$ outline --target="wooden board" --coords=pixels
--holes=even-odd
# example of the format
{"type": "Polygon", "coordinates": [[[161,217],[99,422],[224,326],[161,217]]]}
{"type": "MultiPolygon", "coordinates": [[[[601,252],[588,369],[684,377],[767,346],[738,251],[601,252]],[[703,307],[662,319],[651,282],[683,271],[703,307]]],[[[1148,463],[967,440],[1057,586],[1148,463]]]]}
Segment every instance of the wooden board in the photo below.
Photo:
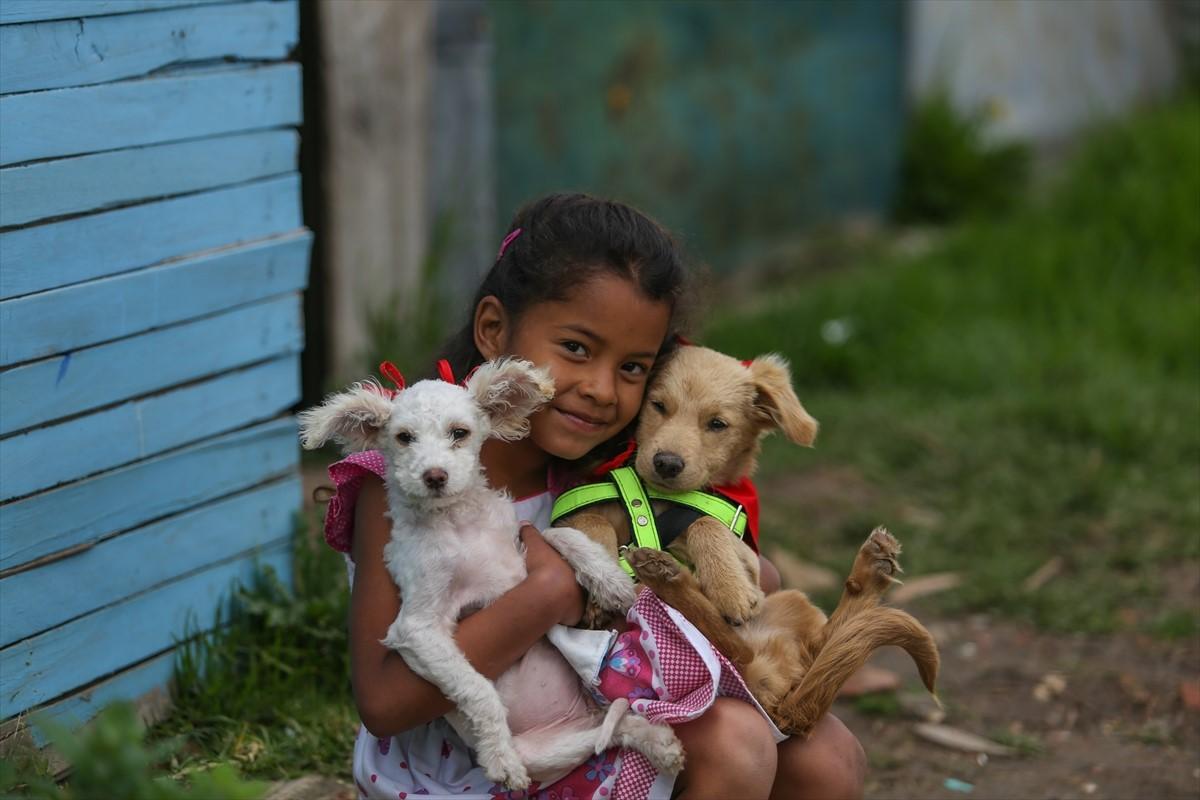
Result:
{"type": "Polygon", "coordinates": [[[299,399],[298,375],[299,358],[289,356],[249,368],[229,373],[185,387],[139,399],[53,425],[9,437],[0,444],[0,501],[23,496],[272,417],[291,406],[299,399]]]}
{"type": "Polygon", "coordinates": [[[146,200],[202,191],[288,173],[296,170],[299,138],[293,130],[271,130],[120,150],[0,169],[0,228],[9,227],[146,200]]]}
{"type": "Polygon", "coordinates": [[[288,538],[294,529],[294,509],[300,505],[301,486],[298,477],[293,476],[120,535],[62,559],[0,579],[0,606],[6,610],[0,618],[0,648],[200,569],[228,559],[243,551],[288,538]]]}
{"type": "Polygon", "coordinates": [[[263,66],[240,65],[89,86],[0,96],[0,115],[4,137],[0,138],[0,165],[250,130],[299,125],[301,102],[300,69],[298,63],[263,66]]]}
{"type": "Polygon", "coordinates": [[[4,0],[0,5],[0,24],[19,23],[33,21],[137,12],[155,9],[224,2],[229,0],[56,0],[52,2],[45,0],[4,0]]]}
{"type": "Polygon", "coordinates": [[[0,274],[0,300],[144,267],[171,258],[189,255],[201,250],[227,246],[289,232],[300,228],[299,177],[292,175],[101,213],[54,223],[0,233],[0,261],[6,266],[0,274]]]}
{"type": "Polygon", "coordinates": [[[298,464],[297,430],[294,420],[288,416],[207,440],[165,455],[149,459],[8,504],[0,506],[0,570],[9,570],[69,549],[90,545],[108,536],[202,504],[231,493],[294,472],[298,464]]]}
{"type": "MultiPolygon", "coordinates": [[[[132,701],[143,723],[149,726],[165,718],[170,708],[169,683],[172,677],[176,651],[169,650],[110,677],[84,687],[78,691],[31,711],[29,717],[17,717],[0,725],[0,760],[21,747],[44,747],[48,741],[38,727],[40,721],[47,720],[72,728],[86,724],[107,704],[120,700],[132,701]]],[[[70,766],[63,757],[52,750],[43,750],[42,755],[48,759],[51,771],[56,773],[70,766]]]]}
{"type": "Polygon", "coordinates": [[[229,5],[162,10],[135,14],[0,26],[0,94],[87,85],[141,76],[168,65],[224,58],[238,60],[282,60],[298,40],[298,5],[293,2],[248,2],[229,5]]]}
{"type": "Polygon", "coordinates": [[[258,553],[226,562],[136,596],[0,650],[0,719],[9,717],[28,708],[56,698],[80,686],[170,648],[190,623],[210,627],[221,599],[228,596],[233,581],[248,582],[260,564],[272,567],[286,575],[291,554],[288,540],[258,553]]]}
{"type": "Polygon", "coordinates": [[[116,342],[33,363],[0,373],[0,432],[5,435],[37,425],[289,353],[300,353],[303,342],[300,296],[292,294],[116,342]],[[223,342],[221,347],[201,347],[198,342],[223,342]]]}
{"type": "MultiPolygon", "coordinates": [[[[275,295],[304,288],[311,234],[304,231],[167,264],[0,302],[0,366],[60,353],[74,359],[70,351],[206,315],[275,295]]],[[[14,430],[6,418],[49,418],[33,410],[5,407],[4,398],[17,399],[3,389],[9,373],[0,373],[0,435],[14,430]]]]}

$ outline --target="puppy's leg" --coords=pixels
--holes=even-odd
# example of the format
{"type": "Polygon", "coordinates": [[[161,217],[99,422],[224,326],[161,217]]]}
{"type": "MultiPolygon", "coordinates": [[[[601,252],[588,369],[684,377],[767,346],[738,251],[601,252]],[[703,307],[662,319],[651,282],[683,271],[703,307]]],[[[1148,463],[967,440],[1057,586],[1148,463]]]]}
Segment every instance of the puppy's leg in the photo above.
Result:
{"type": "Polygon", "coordinates": [[[631,579],[620,567],[611,553],[581,532],[575,529],[558,527],[546,529],[542,534],[545,538],[575,570],[578,582],[588,591],[590,600],[606,611],[625,613],[633,604],[636,598],[636,590],[631,579]]]}
{"type": "Polygon", "coordinates": [[[397,649],[413,671],[436,686],[453,702],[472,728],[480,763],[489,778],[516,790],[529,786],[529,776],[515,748],[507,721],[507,711],[494,684],[478,673],[458,647],[450,632],[444,629],[437,620],[406,617],[402,615],[393,625],[385,642],[399,641],[397,649]]]}
{"type": "Polygon", "coordinates": [[[637,574],[639,581],[663,601],[678,610],[693,624],[742,672],[754,658],[754,653],[702,592],[694,576],[684,568],[668,553],[650,548],[634,548],[627,551],[626,558],[637,574]]]}
{"type": "MultiPolygon", "coordinates": [[[[571,515],[560,521],[560,527],[572,528],[582,532],[590,539],[600,545],[614,563],[618,552],[618,535],[612,523],[602,514],[587,511],[583,511],[571,515]]],[[[591,629],[602,629],[611,628],[619,615],[611,610],[603,608],[596,598],[589,594],[587,604],[580,622],[580,627],[591,629]]]]}
{"type": "Polygon", "coordinates": [[[873,530],[858,552],[850,574],[845,582],[842,597],[817,641],[818,649],[829,636],[848,619],[878,606],[884,593],[892,584],[901,582],[894,576],[902,572],[898,559],[901,549],[900,543],[883,526],[873,530]]]}
{"type": "Polygon", "coordinates": [[[753,617],[765,596],[756,581],[752,583],[738,551],[743,546],[730,530],[713,518],[703,517],[692,524],[685,533],[687,550],[701,589],[718,611],[732,624],[739,625],[753,617]]]}
{"type": "Polygon", "coordinates": [[[633,749],[643,754],[656,770],[673,776],[678,774],[684,766],[685,755],[683,746],[675,733],[669,725],[653,723],[641,716],[634,714],[627,714],[617,723],[612,740],[604,746],[614,744],[633,749]]]}

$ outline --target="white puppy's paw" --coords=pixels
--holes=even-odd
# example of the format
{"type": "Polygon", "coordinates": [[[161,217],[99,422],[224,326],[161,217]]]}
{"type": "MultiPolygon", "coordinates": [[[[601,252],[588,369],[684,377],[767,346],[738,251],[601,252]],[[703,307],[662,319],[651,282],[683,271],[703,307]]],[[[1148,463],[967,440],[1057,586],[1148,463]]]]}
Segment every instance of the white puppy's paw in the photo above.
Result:
{"type": "Polygon", "coordinates": [[[613,554],[578,530],[572,528],[558,527],[545,530],[543,536],[575,570],[577,580],[589,593],[591,602],[606,611],[625,613],[633,604],[636,598],[636,588],[632,580],[619,566],[613,554]]]}
{"type": "Polygon", "coordinates": [[[530,784],[530,777],[515,748],[500,746],[493,748],[481,748],[478,753],[480,764],[483,768],[488,778],[507,787],[511,790],[518,790],[527,788],[530,784]]]}
{"type": "Polygon", "coordinates": [[[683,769],[685,758],[684,747],[670,725],[660,725],[652,723],[640,716],[631,714],[624,717],[617,726],[616,742],[642,753],[659,772],[675,776],[683,769]]]}

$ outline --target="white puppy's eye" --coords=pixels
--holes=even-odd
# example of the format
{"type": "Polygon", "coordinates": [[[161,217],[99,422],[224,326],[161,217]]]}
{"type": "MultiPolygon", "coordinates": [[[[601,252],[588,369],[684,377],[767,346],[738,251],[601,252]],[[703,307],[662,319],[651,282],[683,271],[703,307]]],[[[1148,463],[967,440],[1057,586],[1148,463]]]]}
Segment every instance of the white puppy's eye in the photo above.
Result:
{"type": "Polygon", "coordinates": [[[658,400],[651,400],[650,405],[657,411],[661,413],[666,413],[666,408],[664,403],[658,400]]]}
{"type": "Polygon", "coordinates": [[[729,426],[725,421],[719,418],[713,418],[708,424],[708,429],[712,431],[720,431],[725,429],[729,426]]]}
{"type": "Polygon", "coordinates": [[[407,431],[399,431],[394,438],[402,445],[408,445],[415,441],[415,436],[411,433],[407,431]]]}
{"type": "Polygon", "coordinates": [[[450,431],[451,438],[456,441],[459,441],[464,439],[470,435],[470,431],[464,428],[455,428],[450,431]]]}

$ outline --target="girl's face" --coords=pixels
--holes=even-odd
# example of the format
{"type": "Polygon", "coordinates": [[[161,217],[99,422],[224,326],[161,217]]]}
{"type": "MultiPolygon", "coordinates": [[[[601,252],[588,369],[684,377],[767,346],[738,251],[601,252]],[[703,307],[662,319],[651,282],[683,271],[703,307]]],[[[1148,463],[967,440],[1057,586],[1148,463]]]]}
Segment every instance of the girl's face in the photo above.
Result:
{"type": "Polygon", "coordinates": [[[476,338],[481,352],[488,360],[503,354],[518,356],[550,370],[557,392],[549,405],[532,416],[529,441],[545,453],[568,460],[578,459],[625,428],[636,416],[642,402],[649,372],[667,332],[672,308],[665,302],[648,300],[637,286],[625,278],[603,273],[576,288],[564,301],[548,301],[529,307],[514,324],[493,297],[482,301],[476,315],[476,338]]]}

